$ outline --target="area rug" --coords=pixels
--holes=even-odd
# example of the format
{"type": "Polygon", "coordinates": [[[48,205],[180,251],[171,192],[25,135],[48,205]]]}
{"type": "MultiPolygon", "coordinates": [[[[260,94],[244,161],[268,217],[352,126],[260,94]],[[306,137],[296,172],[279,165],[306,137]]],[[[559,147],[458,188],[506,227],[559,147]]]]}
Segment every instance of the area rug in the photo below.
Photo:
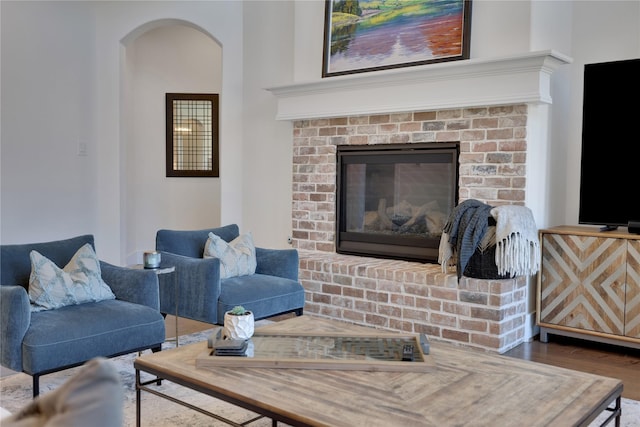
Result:
{"type": "MultiPolygon", "coordinates": [[[[166,427],[171,426],[203,427],[208,426],[222,426],[227,424],[148,393],[142,393],[142,426],[166,427]]],[[[196,406],[242,424],[256,417],[256,414],[164,380],[157,390],[168,393],[179,399],[183,399],[196,406]]],[[[31,377],[21,372],[0,379],[0,406],[14,413],[31,399],[31,377]]],[[[134,353],[112,359],[119,370],[125,391],[124,414],[125,423],[123,427],[134,427],[136,413],[135,390],[135,371],[132,364],[138,354],[134,353]]],[[[623,413],[621,427],[640,427],[640,402],[622,398],[623,413]]],[[[43,376],[40,381],[41,393],[53,390],[74,374],[80,368],[74,368],[65,371],[43,376]]],[[[217,330],[215,328],[201,332],[180,336],[181,345],[205,340],[217,330]]],[[[267,427],[272,425],[270,419],[263,418],[251,423],[251,427],[267,427]]],[[[603,414],[589,426],[592,427],[599,426],[607,415],[603,414]]],[[[174,346],[174,342],[166,342],[163,348],[168,349],[174,346]]],[[[143,375],[142,380],[152,379],[151,375],[143,375]]],[[[280,427],[286,425],[279,422],[280,427]]]]}

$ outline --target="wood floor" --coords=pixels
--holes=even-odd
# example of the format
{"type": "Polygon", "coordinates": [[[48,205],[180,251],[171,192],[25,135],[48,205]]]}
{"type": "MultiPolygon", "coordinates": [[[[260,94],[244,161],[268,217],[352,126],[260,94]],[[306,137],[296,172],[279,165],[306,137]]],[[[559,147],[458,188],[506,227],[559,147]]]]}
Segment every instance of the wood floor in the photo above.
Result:
{"type": "MultiPolygon", "coordinates": [[[[524,343],[504,354],[507,356],[582,371],[615,378],[622,379],[624,386],[623,397],[640,401],[640,350],[621,347],[550,335],[548,343],[542,343],[536,339],[531,342],[524,343]]],[[[211,325],[182,318],[178,318],[178,328],[180,335],[210,329],[211,325]]],[[[175,337],[175,317],[167,316],[166,322],[167,338],[175,337]]],[[[278,321],[292,316],[292,314],[270,319],[278,321]]]]}

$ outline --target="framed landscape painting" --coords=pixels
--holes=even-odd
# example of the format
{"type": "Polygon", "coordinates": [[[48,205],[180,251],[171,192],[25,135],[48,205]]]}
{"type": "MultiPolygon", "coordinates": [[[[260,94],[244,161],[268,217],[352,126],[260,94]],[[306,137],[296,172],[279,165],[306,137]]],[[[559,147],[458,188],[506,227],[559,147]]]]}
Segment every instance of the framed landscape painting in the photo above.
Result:
{"type": "Polygon", "coordinates": [[[465,59],[469,59],[471,16],[471,0],[327,0],[325,8],[325,26],[322,76],[325,77],[465,59]]]}

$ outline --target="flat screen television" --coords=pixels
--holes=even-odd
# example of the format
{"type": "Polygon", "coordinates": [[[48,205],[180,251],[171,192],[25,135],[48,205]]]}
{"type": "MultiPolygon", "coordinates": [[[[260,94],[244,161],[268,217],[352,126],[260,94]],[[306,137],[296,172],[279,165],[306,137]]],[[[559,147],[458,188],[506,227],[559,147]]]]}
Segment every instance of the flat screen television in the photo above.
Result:
{"type": "Polygon", "coordinates": [[[610,62],[588,64],[584,65],[584,90],[579,214],[579,224],[601,225],[603,230],[612,230],[620,226],[629,226],[630,231],[634,232],[640,222],[640,204],[638,198],[640,191],[640,159],[637,154],[640,144],[640,59],[630,59],[610,62]]]}

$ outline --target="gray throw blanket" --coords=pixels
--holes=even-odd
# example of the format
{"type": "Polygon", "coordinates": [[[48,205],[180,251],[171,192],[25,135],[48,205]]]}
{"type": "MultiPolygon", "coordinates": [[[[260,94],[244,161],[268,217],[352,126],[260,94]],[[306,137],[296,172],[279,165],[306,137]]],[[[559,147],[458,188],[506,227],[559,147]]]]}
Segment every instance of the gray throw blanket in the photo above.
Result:
{"type": "Polygon", "coordinates": [[[470,199],[462,202],[454,208],[447,221],[443,229],[440,245],[439,256],[439,262],[443,267],[443,271],[446,271],[446,267],[452,259],[457,259],[457,273],[458,279],[460,279],[469,261],[485,234],[488,228],[488,218],[493,207],[474,199],[470,199]]]}

